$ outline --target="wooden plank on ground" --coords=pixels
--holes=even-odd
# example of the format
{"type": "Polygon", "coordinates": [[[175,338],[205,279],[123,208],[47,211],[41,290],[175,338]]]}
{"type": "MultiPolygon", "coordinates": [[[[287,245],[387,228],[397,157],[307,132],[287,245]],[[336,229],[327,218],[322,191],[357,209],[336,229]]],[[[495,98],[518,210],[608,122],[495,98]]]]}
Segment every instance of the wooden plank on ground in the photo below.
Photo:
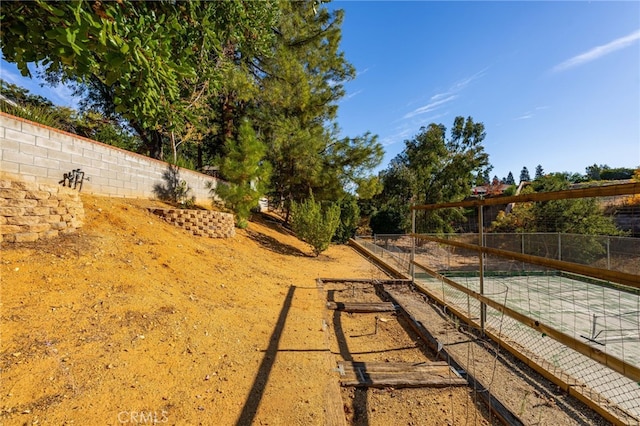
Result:
{"type": "Polygon", "coordinates": [[[433,387],[464,386],[468,383],[462,378],[445,362],[414,363],[356,362],[346,362],[338,362],[338,369],[341,375],[340,382],[342,386],[371,387],[433,387]]]}
{"type": "Polygon", "coordinates": [[[359,302],[327,302],[327,308],[333,310],[358,313],[379,312],[389,312],[397,310],[397,306],[390,302],[375,303],[359,302]]]}

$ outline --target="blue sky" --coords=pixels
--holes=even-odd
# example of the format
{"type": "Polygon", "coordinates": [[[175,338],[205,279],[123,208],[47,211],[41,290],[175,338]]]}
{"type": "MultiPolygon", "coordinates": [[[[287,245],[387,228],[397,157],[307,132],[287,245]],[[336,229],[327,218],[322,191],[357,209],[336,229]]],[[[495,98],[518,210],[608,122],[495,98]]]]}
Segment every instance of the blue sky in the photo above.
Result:
{"type": "Polygon", "coordinates": [[[404,148],[404,141],[416,135],[421,127],[433,122],[451,126],[456,116],[469,116],[485,125],[487,135],[483,144],[493,166],[491,176],[506,177],[510,170],[517,180],[523,167],[527,167],[532,177],[538,163],[547,172],[585,172],[586,167],[595,163],[634,168],[640,166],[640,2],[530,2],[334,1],[330,7],[345,10],[341,48],[357,71],[357,77],[346,85],[347,95],[339,104],[339,124],[344,135],[353,136],[369,131],[378,135],[387,152],[381,169],[404,148]]]}
{"type": "MultiPolygon", "coordinates": [[[[634,168],[640,166],[640,2],[530,1],[462,2],[406,1],[338,1],[328,6],[345,10],[341,49],[357,71],[357,77],[346,84],[347,95],[339,104],[338,121],[344,136],[357,136],[369,131],[378,136],[386,151],[381,169],[404,148],[404,141],[416,135],[421,127],[433,122],[450,127],[456,116],[469,116],[485,125],[487,135],[483,144],[495,169],[490,174],[503,178],[511,171],[517,180],[523,167],[527,167],[532,176],[538,163],[547,172],[583,172],[592,163],[634,168]]],[[[67,88],[40,87],[37,82],[23,80],[13,65],[1,62],[1,77],[50,98],[57,105],[75,106],[67,88]]]]}

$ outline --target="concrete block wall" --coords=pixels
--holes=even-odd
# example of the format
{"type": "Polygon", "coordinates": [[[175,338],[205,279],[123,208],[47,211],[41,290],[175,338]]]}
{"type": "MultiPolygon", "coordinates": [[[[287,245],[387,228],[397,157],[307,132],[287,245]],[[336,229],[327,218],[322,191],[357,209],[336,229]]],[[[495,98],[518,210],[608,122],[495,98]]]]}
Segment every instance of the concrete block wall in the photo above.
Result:
{"type": "Polygon", "coordinates": [[[207,236],[213,238],[226,238],[233,237],[235,233],[234,218],[232,214],[214,211],[202,210],[166,209],[155,208],[149,210],[153,213],[161,217],[166,221],[188,231],[197,236],[207,236]]]}
{"type": "MultiPolygon", "coordinates": [[[[3,176],[18,179],[25,182],[58,185],[64,174],[80,168],[85,174],[81,192],[97,195],[115,197],[144,198],[157,198],[154,187],[168,185],[165,176],[169,168],[169,164],[134,153],[19,118],[0,112],[0,170],[3,176]]],[[[206,185],[208,181],[215,188],[219,182],[213,177],[185,169],[180,169],[179,179],[186,181],[191,190],[189,195],[194,196],[197,203],[207,204],[211,202],[209,190],[206,185]]]]}
{"type": "Polygon", "coordinates": [[[84,217],[84,208],[78,192],[68,188],[56,185],[30,183],[7,179],[0,179],[0,242],[33,242],[43,238],[51,238],[63,234],[74,232],[83,225],[84,217]]]}

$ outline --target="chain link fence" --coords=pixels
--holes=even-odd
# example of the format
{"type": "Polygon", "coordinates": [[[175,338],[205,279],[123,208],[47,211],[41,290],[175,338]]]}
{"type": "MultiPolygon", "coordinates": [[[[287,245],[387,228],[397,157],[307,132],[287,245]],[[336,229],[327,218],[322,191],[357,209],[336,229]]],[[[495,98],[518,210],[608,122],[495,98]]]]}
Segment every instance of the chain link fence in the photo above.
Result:
{"type": "MultiPolygon", "coordinates": [[[[625,207],[624,223],[631,231],[624,229],[615,236],[567,232],[498,232],[494,222],[511,220],[496,201],[487,206],[477,201],[473,203],[458,203],[414,209],[413,226],[419,231],[409,235],[379,235],[358,241],[372,252],[405,273],[412,274],[415,284],[445,306],[456,310],[465,320],[508,346],[515,347],[530,362],[553,374],[565,389],[605,411],[622,424],[640,424],[640,237],[635,236],[634,226],[640,223],[640,208],[625,207]],[[449,231],[428,232],[433,223],[446,223],[449,231]],[[432,220],[436,214],[443,220],[432,220]]],[[[575,200],[612,212],[625,196],[611,196],[609,188],[602,193],[598,191],[578,194],[562,191],[568,196],[554,195],[553,201],[575,200]]],[[[549,229],[549,223],[558,222],[572,204],[567,202],[564,209],[556,209],[556,217],[547,215],[545,227],[549,229]]],[[[533,209],[550,200],[543,199],[527,199],[528,208],[533,209]]],[[[640,190],[639,184],[626,193],[637,194],[640,190]]],[[[522,215],[526,220],[533,220],[530,216],[522,215]]]]}

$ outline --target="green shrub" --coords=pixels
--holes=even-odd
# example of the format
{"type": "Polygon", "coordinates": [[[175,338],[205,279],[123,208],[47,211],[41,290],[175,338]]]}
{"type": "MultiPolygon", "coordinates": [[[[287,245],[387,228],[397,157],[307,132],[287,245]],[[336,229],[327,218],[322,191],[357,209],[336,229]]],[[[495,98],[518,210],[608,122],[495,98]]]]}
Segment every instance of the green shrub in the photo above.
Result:
{"type": "Polygon", "coordinates": [[[313,248],[314,255],[317,256],[328,248],[332,238],[340,222],[340,206],[332,204],[324,208],[319,202],[316,202],[313,197],[300,203],[293,202],[291,208],[291,225],[298,238],[307,243],[313,248]]]}
{"type": "Polygon", "coordinates": [[[340,204],[340,221],[334,236],[333,240],[338,243],[343,244],[355,235],[360,219],[360,210],[355,198],[345,198],[340,204]]]}
{"type": "Polygon", "coordinates": [[[209,187],[212,194],[220,197],[224,202],[226,207],[230,208],[236,214],[236,226],[241,229],[247,228],[252,209],[259,205],[259,200],[265,193],[271,174],[271,165],[264,159],[267,153],[267,145],[259,138],[248,120],[243,120],[239,128],[239,132],[236,138],[228,138],[225,143],[225,156],[219,162],[221,174],[227,182],[218,184],[215,188],[209,187]]]}

